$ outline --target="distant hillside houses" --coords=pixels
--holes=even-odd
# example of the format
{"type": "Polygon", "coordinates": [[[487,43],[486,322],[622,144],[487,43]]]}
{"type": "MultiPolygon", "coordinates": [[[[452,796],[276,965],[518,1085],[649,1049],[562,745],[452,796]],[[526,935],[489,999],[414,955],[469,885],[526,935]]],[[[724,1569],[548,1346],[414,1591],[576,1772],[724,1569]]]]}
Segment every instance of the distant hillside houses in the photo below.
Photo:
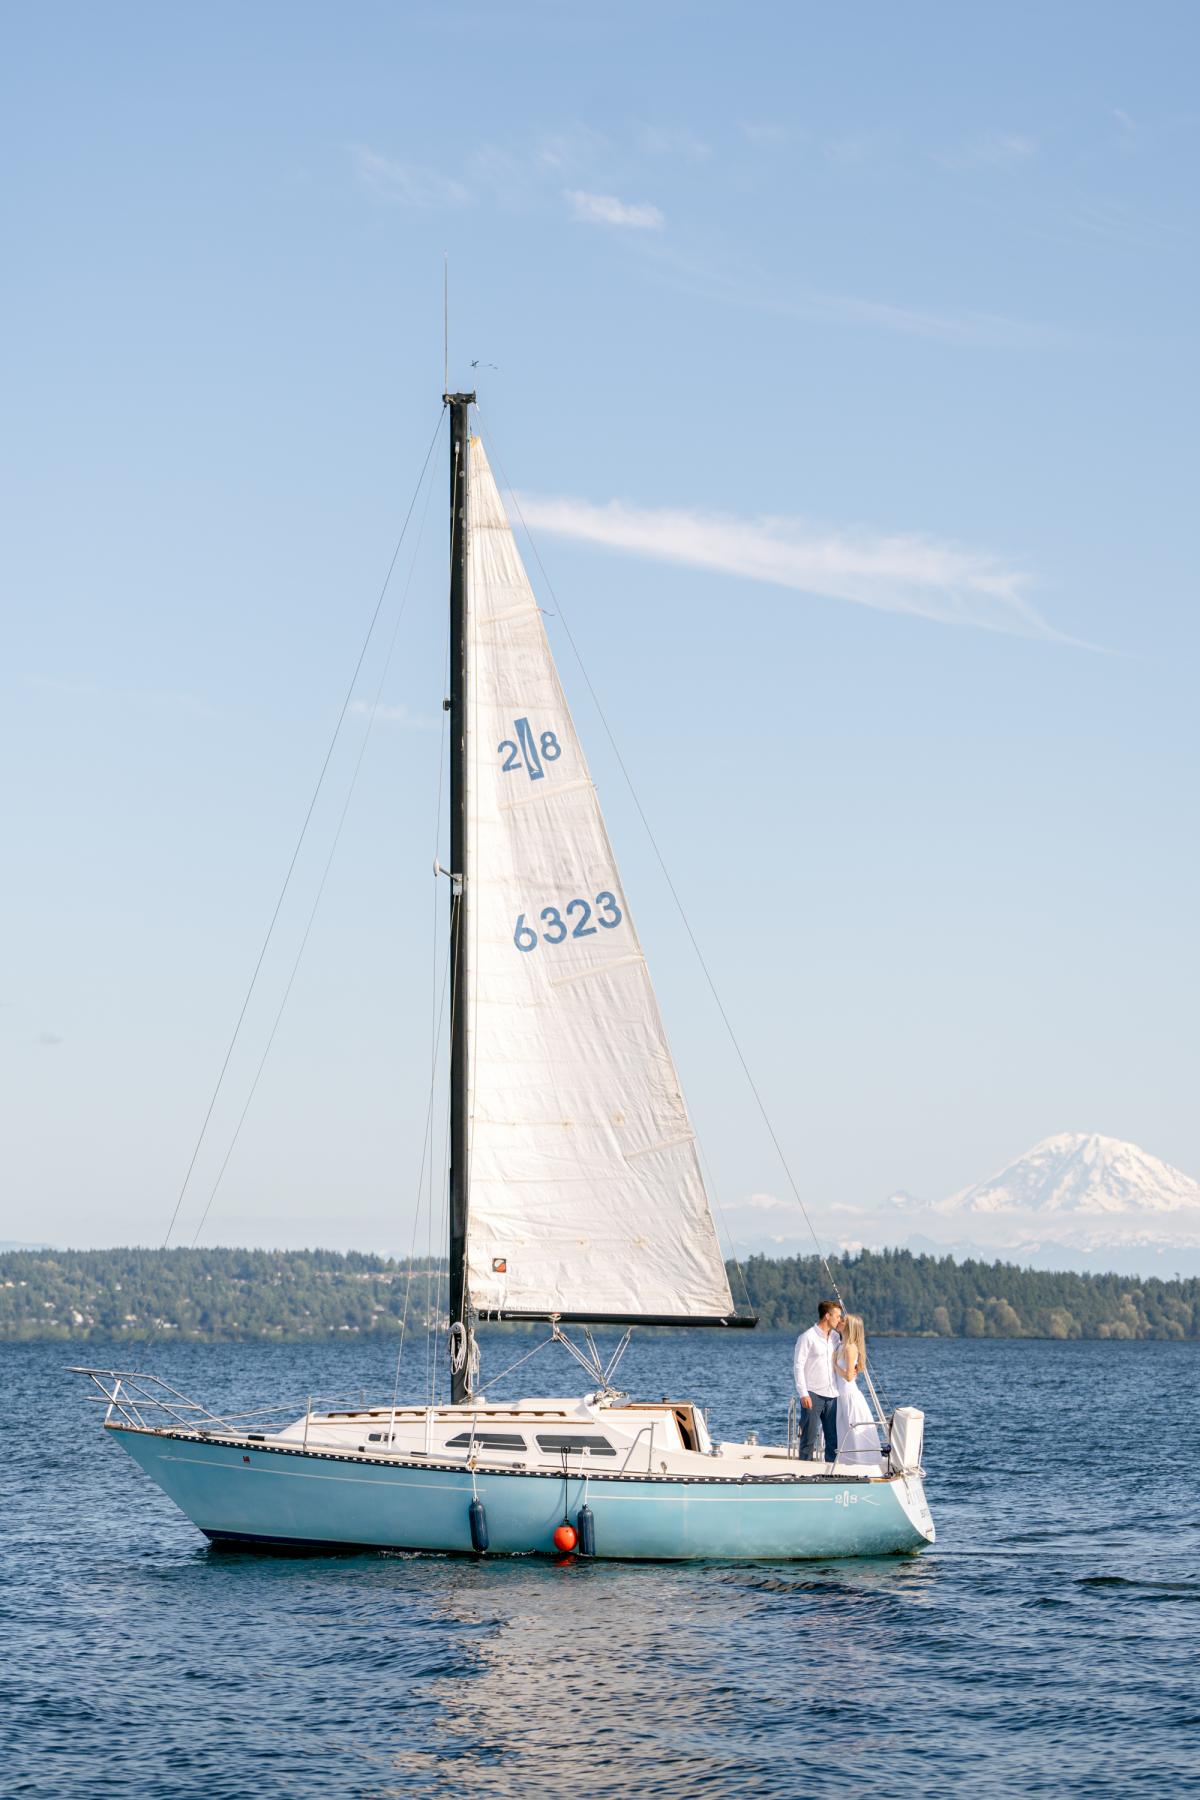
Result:
{"type": "Polygon", "coordinates": [[[403,1323],[423,1329],[431,1309],[445,1306],[446,1276],[444,1261],[424,1258],[409,1264],[375,1256],[321,1251],[283,1252],[224,1249],[119,1249],[88,1251],[23,1251],[0,1254],[0,1340],[57,1339],[137,1340],[164,1333],[197,1340],[234,1341],[270,1338],[283,1341],[330,1337],[342,1333],[395,1333],[403,1323]]]}
{"type": "MultiPolygon", "coordinates": [[[[424,1329],[431,1316],[444,1316],[447,1295],[445,1260],[428,1258],[405,1262],[361,1253],[252,1251],[232,1249],[120,1249],[87,1251],[20,1250],[0,1254],[0,1340],[138,1340],[163,1334],[209,1341],[301,1341],[347,1334],[388,1335],[406,1327],[424,1329]]],[[[1000,1262],[960,1261],[899,1250],[862,1253],[831,1265],[836,1285],[873,1334],[987,1338],[1196,1339],[1200,1336],[1200,1279],[1166,1281],[1031,1270],[1000,1262]]],[[[728,1268],[735,1299],[752,1304],[763,1328],[795,1331],[809,1323],[831,1284],[816,1257],[777,1259],[757,1256],[728,1268]]]]}

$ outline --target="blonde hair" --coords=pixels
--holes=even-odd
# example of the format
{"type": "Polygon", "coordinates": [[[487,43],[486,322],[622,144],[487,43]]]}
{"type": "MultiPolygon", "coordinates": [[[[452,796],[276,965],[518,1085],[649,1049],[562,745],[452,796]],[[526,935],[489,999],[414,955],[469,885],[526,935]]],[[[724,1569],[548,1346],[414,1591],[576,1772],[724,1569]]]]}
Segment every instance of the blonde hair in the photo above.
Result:
{"type": "Polygon", "coordinates": [[[865,1332],[862,1318],[858,1315],[845,1313],[838,1328],[842,1338],[843,1346],[852,1346],[857,1353],[856,1374],[865,1369],[867,1360],[865,1332]]]}

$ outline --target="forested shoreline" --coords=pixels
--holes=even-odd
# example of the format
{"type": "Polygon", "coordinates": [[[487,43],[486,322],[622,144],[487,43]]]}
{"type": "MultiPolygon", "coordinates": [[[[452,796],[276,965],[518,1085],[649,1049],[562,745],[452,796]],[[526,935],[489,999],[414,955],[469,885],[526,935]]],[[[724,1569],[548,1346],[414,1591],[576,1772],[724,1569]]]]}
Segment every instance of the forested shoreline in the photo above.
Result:
{"type": "MultiPolygon", "coordinates": [[[[1043,1271],[1006,1263],[919,1255],[906,1250],[886,1250],[833,1261],[830,1266],[838,1289],[874,1334],[1001,1338],[1096,1339],[1200,1339],[1200,1279],[1163,1280],[1119,1275],[1043,1271]]],[[[741,1266],[745,1288],[763,1327],[794,1330],[814,1318],[816,1301],[830,1288],[816,1257],[777,1259],[755,1256],[741,1266]]],[[[741,1292],[737,1268],[729,1266],[735,1296],[741,1292]]]]}
{"type": "MultiPolygon", "coordinates": [[[[23,1250],[0,1253],[0,1341],[139,1341],[152,1335],[214,1341],[300,1341],[348,1334],[383,1335],[424,1326],[446,1308],[446,1264],[439,1259],[399,1260],[357,1252],[126,1248],[82,1251],[23,1250]]],[[[836,1285],[873,1334],[999,1338],[1200,1339],[1200,1278],[1173,1281],[1047,1271],[894,1250],[859,1254],[831,1264],[836,1285]]],[[[829,1291],[829,1281],[816,1257],[776,1259],[758,1256],[729,1269],[735,1299],[751,1304],[765,1329],[795,1330],[812,1320],[817,1299],[829,1291]]]]}

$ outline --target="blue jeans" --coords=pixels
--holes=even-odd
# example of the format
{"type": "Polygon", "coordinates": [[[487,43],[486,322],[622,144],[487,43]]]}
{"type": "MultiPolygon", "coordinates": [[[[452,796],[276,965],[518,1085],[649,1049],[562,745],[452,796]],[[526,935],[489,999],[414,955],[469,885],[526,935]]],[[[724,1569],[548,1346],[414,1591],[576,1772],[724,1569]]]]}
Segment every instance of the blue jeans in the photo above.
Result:
{"type": "Polygon", "coordinates": [[[824,1460],[832,1463],[836,1460],[837,1448],[837,1398],[812,1393],[810,1408],[802,1408],[803,1422],[800,1454],[803,1459],[819,1459],[819,1439],[822,1432],[824,1437],[824,1460]]]}

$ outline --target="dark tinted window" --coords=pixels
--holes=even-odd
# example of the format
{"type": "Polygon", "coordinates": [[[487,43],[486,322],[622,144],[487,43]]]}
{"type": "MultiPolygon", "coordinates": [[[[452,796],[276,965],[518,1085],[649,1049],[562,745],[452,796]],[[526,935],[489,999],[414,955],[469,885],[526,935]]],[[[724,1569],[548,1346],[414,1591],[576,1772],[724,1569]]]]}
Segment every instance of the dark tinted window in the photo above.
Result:
{"type": "Polygon", "coordinates": [[[538,1434],[537,1443],[543,1451],[558,1452],[577,1452],[585,1450],[593,1455],[606,1456],[615,1456],[616,1452],[610,1442],[602,1437],[570,1434],[548,1434],[538,1434]]]}
{"type": "Polygon", "coordinates": [[[447,1447],[467,1447],[473,1442],[476,1448],[525,1449],[525,1440],[521,1435],[490,1431],[480,1431],[473,1434],[466,1430],[447,1441],[447,1447]]]}

